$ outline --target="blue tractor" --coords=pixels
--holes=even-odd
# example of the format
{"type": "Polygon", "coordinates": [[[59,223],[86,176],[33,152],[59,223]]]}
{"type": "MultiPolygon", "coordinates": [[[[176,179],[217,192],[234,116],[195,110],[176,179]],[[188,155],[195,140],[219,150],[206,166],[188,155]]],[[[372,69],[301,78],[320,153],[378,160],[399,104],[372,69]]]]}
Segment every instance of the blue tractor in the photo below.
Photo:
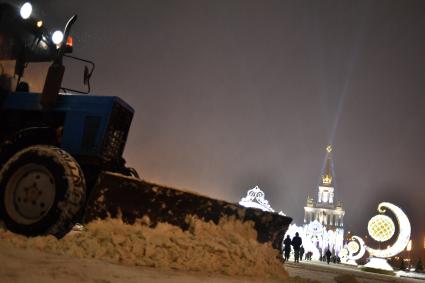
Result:
{"type": "Polygon", "coordinates": [[[27,3],[20,8],[10,4],[0,4],[0,62],[14,62],[13,74],[7,73],[3,64],[0,69],[0,217],[10,231],[30,236],[52,234],[58,237],[65,235],[82,216],[90,190],[94,187],[100,173],[106,171],[138,176],[134,170],[125,166],[125,161],[122,157],[134,111],[127,103],[118,97],[94,96],[77,94],[62,86],[65,67],[63,63],[65,57],[87,62],[92,68],[85,67],[84,80],[89,89],[89,79],[95,65],[89,61],[70,56],[72,50],[70,30],[77,17],[73,16],[68,22],[62,34],[51,34],[43,25],[42,21],[31,17],[31,5],[27,3]],[[51,62],[41,92],[31,92],[28,82],[24,81],[24,72],[28,64],[35,62],[51,62]]]}
{"type": "Polygon", "coordinates": [[[11,231],[29,236],[52,234],[59,238],[65,235],[76,222],[87,223],[95,219],[119,218],[126,223],[133,224],[138,219],[148,217],[150,226],[165,222],[187,231],[191,217],[218,224],[224,216],[244,222],[249,221],[254,223],[259,243],[270,242],[274,248],[281,250],[283,236],[292,219],[281,215],[250,208],[192,193],[140,180],[135,170],[127,167],[122,156],[134,111],[128,104],[118,97],[92,96],[78,94],[63,86],[64,58],[80,60],[92,66],[84,68],[84,81],[90,90],[89,80],[95,65],[89,61],[68,55],[72,50],[70,30],[76,19],[74,15],[67,23],[63,33],[51,33],[43,27],[43,22],[31,17],[31,5],[27,3],[20,8],[9,4],[0,4],[0,218],[11,231]],[[39,91],[34,91],[24,75],[24,70],[28,74],[29,65],[35,62],[51,63],[46,76],[41,81],[39,91]]]}

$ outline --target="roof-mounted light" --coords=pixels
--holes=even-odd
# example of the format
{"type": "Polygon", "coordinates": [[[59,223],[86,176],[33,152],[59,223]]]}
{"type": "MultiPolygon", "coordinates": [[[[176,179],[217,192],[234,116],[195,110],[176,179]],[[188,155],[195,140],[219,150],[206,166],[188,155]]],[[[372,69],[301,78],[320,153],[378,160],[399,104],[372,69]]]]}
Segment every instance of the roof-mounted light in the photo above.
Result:
{"type": "Polygon", "coordinates": [[[58,44],[62,43],[64,36],[62,31],[61,31],[58,30],[53,33],[51,38],[53,43],[57,45],[60,45],[58,44]]]}
{"type": "Polygon", "coordinates": [[[31,15],[32,11],[32,7],[31,3],[27,2],[26,3],[22,5],[20,10],[20,14],[23,19],[28,19],[31,15]]]}

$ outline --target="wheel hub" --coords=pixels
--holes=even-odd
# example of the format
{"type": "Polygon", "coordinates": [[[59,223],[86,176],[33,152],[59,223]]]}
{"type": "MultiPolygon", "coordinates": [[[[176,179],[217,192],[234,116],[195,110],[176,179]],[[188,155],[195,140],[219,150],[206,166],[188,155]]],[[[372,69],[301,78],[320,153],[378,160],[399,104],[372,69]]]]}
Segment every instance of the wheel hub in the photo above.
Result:
{"type": "Polygon", "coordinates": [[[52,173],[45,167],[38,164],[27,164],[18,169],[11,177],[6,185],[5,194],[5,208],[10,217],[15,221],[22,224],[31,224],[40,220],[46,215],[53,205],[55,200],[56,190],[55,182],[52,173]]]}

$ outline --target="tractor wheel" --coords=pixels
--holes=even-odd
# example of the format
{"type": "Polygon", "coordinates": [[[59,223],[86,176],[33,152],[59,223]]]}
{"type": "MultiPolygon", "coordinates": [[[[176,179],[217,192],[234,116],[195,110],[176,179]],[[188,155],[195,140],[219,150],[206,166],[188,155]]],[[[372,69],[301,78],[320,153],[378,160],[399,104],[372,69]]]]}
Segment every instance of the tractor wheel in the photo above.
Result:
{"type": "Polygon", "coordinates": [[[86,192],[85,180],[81,169],[75,159],[68,153],[56,147],[43,145],[29,147],[17,153],[9,159],[0,172],[0,218],[3,218],[7,228],[11,231],[29,236],[52,234],[59,238],[64,236],[72,227],[73,221],[77,221],[76,216],[85,204],[86,192]]]}

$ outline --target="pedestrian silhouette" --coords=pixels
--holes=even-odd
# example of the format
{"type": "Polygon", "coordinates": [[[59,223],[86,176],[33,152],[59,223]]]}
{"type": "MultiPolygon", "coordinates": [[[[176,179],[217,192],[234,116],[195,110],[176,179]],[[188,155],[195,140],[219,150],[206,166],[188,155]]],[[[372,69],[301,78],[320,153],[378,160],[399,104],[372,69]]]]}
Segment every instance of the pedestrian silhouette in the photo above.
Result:
{"type": "Polygon", "coordinates": [[[305,251],[303,246],[300,247],[299,256],[299,260],[302,261],[303,257],[305,251]]]}
{"type": "Polygon", "coordinates": [[[330,262],[331,256],[332,254],[329,249],[328,249],[325,254],[326,256],[326,260],[328,265],[330,262]]]}
{"type": "Polygon", "coordinates": [[[294,262],[299,262],[300,248],[302,244],[302,240],[300,236],[299,238],[299,233],[297,232],[296,231],[295,235],[292,240],[292,245],[294,249],[294,258],[295,256],[294,262]]]}
{"type": "Polygon", "coordinates": [[[289,260],[291,250],[291,246],[292,242],[289,235],[287,235],[287,236],[283,243],[284,243],[284,259],[285,261],[289,260]]]}
{"type": "Polygon", "coordinates": [[[309,250],[306,254],[306,260],[311,260],[312,258],[312,252],[310,251],[309,250]]]}

